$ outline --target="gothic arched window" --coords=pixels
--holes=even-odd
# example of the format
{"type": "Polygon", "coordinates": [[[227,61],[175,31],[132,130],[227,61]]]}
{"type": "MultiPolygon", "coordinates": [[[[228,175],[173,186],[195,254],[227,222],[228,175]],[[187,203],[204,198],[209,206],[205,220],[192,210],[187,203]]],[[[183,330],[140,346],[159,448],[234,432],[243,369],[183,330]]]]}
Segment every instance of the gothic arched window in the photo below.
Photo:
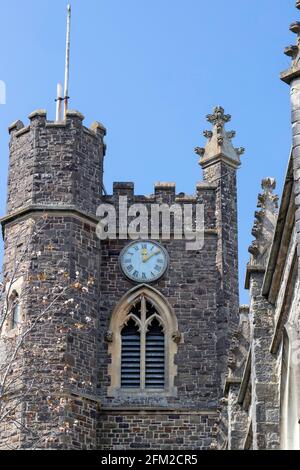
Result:
{"type": "Polygon", "coordinates": [[[111,385],[108,392],[110,396],[119,393],[166,393],[174,395],[177,391],[174,387],[174,377],[177,371],[174,360],[180,336],[178,330],[176,318],[164,298],[155,290],[147,286],[134,289],[119,304],[112,317],[110,331],[108,336],[110,344],[109,350],[112,359],[110,367],[111,385]]]}
{"type": "Polygon", "coordinates": [[[159,389],[163,390],[165,386],[165,343],[164,326],[163,321],[153,304],[143,296],[132,306],[132,307],[125,321],[124,327],[121,332],[122,343],[121,356],[121,388],[155,389],[159,389]]]}

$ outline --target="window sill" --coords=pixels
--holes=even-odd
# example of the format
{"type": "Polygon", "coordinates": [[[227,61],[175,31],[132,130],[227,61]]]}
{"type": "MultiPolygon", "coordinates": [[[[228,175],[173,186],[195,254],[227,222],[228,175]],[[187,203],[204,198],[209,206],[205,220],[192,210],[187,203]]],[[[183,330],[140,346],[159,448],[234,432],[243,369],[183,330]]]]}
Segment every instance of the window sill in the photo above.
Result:
{"type": "Polygon", "coordinates": [[[134,389],[126,388],[128,389],[121,388],[108,390],[107,396],[113,398],[124,398],[136,397],[140,398],[159,397],[177,397],[177,388],[175,387],[171,389],[150,389],[144,390],[138,389],[134,389]]]}

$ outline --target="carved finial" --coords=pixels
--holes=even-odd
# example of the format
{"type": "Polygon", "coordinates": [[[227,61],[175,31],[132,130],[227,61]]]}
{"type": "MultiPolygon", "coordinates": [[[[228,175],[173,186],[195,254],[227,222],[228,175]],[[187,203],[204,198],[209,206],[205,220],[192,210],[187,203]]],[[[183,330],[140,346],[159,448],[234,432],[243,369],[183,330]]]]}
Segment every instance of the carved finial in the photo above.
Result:
{"type": "Polygon", "coordinates": [[[207,115],[207,121],[214,125],[218,124],[224,126],[224,124],[230,121],[231,119],[231,115],[226,115],[223,108],[221,106],[217,106],[214,110],[214,113],[212,114],[207,115]]]}
{"type": "Polygon", "coordinates": [[[257,206],[261,210],[255,212],[255,220],[252,232],[253,236],[256,238],[248,249],[251,255],[250,265],[257,265],[264,267],[266,263],[272,241],[277,218],[278,200],[278,196],[272,192],[276,189],[276,181],[272,178],[265,178],[262,182],[263,193],[258,195],[258,202],[257,206]]]}
{"type": "Polygon", "coordinates": [[[262,180],[262,189],[266,191],[264,192],[271,192],[276,189],[276,180],[273,178],[272,178],[269,177],[262,180]]]}
{"type": "Polygon", "coordinates": [[[203,167],[212,163],[212,161],[223,159],[228,164],[237,168],[240,164],[240,156],[244,151],[243,147],[235,149],[231,141],[235,136],[237,132],[233,131],[225,131],[225,124],[231,120],[231,116],[225,113],[224,109],[220,106],[216,106],[212,114],[207,115],[207,121],[213,125],[213,129],[211,131],[207,130],[203,133],[208,140],[205,149],[197,147],[195,150],[200,157],[199,164],[203,167]]]}

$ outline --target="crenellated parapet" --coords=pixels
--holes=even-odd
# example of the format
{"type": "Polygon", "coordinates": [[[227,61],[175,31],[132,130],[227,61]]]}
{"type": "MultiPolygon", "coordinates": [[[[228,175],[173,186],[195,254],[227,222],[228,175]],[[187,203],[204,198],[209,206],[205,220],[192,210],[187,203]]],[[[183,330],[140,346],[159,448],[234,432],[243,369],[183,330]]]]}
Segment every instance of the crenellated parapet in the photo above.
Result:
{"type": "Polygon", "coordinates": [[[255,238],[249,248],[250,260],[248,267],[253,268],[265,269],[268,259],[278,215],[278,195],[274,194],[274,191],[276,187],[276,181],[272,178],[267,178],[262,181],[262,186],[263,192],[258,195],[258,202],[257,206],[259,210],[255,212],[255,219],[252,234],[255,238]]]}
{"type": "Polygon", "coordinates": [[[10,141],[9,188],[7,208],[7,214],[9,215],[33,205],[45,206],[56,205],[61,207],[70,206],[94,215],[102,195],[103,179],[103,163],[106,147],[104,141],[106,130],[102,124],[94,122],[90,128],[83,126],[84,117],[80,112],[69,110],[64,122],[55,122],[47,120],[47,114],[45,110],[37,110],[29,115],[30,124],[26,126],[20,121],[16,121],[9,127],[10,141]]]}

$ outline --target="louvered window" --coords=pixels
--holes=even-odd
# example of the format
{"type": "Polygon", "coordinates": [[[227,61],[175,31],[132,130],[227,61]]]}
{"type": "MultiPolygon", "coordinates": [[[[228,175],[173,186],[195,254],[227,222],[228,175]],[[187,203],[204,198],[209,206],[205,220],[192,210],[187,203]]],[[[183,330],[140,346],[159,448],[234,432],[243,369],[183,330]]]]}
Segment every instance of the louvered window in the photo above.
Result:
{"type": "Polygon", "coordinates": [[[140,335],[137,326],[132,319],[128,324],[122,331],[122,352],[121,375],[121,386],[124,388],[140,388],[140,335]]]}
{"type": "Polygon", "coordinates": [[[146,388],[164,388],[165,378],[165,338],[162,327],[156,319],[154,319],[149,328],[148,332],[146,336],[146,359],[145,382],[146,388]]]}
{"type": "Polygon", "coordinates": [[[162,319],[153,304],[143,297],[132,306],[121,333],[122,344],[121,357],[121,388],[126,389],[156,389],[165,390],[165,337],[162,319]]]}

